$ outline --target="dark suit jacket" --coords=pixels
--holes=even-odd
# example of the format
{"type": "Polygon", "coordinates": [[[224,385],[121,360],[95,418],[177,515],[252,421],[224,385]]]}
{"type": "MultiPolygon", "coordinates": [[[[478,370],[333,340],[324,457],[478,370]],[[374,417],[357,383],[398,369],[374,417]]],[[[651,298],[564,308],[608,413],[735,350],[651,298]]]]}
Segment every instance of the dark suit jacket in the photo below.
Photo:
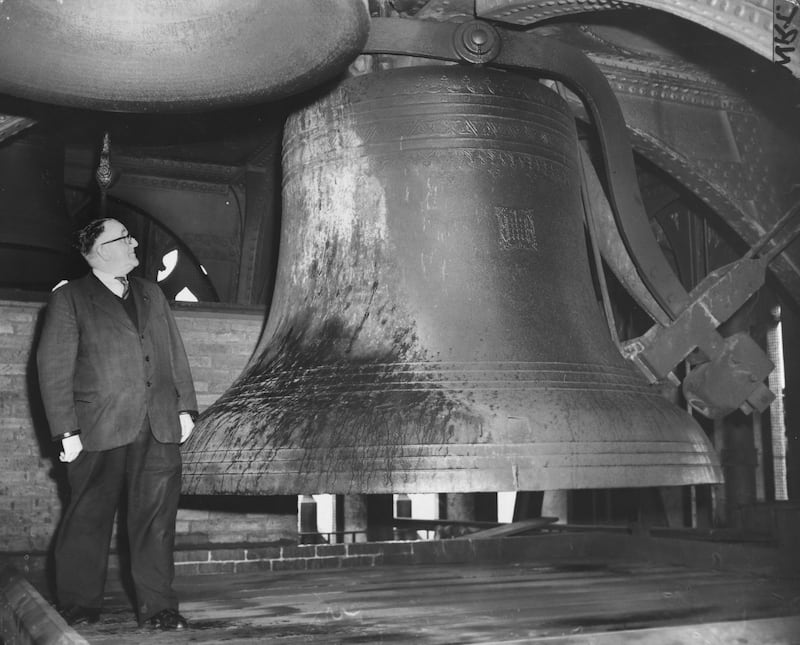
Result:
{"type": "Polygon", "coordinates": [[[83,448],[93,451],[110,449],[133,442],[148,414],[154,438],[164,443],[177,443],[180,439],[179,411],[197,411],[197,402],[188,360],[168,302],[157,285],[131,276],[130,285],[138,316],[138,329],[124,308],[121,301],[90,272],[87,276],[64,285],[53,292],[47,307],[37,358],[40,388],[51,433],[55,437],[80,428],[83,448]]]}

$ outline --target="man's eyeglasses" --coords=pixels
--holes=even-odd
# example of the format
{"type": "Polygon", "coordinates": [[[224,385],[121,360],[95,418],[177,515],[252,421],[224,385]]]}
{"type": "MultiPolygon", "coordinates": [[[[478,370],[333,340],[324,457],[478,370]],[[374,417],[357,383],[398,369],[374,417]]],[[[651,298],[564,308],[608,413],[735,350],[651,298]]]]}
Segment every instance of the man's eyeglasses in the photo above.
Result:
{"type": "Polygon", "coordinates": [[[129,233],[119,237],[100,243],[100,245],[104,245],[108,244],[122,240],[125,240],[127,244],[131,244],[133,240],[133,236],[129,233]]]}

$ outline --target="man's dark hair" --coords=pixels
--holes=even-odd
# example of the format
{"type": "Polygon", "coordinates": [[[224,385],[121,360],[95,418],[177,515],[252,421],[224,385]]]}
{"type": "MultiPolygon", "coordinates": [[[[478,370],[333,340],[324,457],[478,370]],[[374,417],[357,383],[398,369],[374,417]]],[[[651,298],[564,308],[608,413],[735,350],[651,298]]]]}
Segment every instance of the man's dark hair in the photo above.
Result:
{"type": "Polygon", "coordinates": [[[94,244],[105,228],[106,223],[111,219],[109,218],[94,219],[76,233],[74,246],[81,255],[86,256],[90,253],[94,244]]]}

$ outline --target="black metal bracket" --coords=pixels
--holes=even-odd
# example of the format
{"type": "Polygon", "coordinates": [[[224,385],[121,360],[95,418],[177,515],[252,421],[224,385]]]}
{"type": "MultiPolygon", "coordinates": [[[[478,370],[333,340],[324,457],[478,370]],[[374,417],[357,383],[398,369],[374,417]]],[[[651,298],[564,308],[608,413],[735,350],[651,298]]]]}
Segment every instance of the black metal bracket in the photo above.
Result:
{"type": "Polygon", "coordinates": [[[746,334],[740,332],[724,339],[715,329],[733,315],[764,283],[768,264],[800,233],[800,202],[787,211],[772,228],[739,260],[713,271],[692,290],[689,303],[676,320],[666,325],[656,324],[642,336],[624,343],[624,352],[652,381],[669,375],[672,369],[697,348],[707,358],[691,370],[683,382],[683,390],[688,402],[707,417],[718,418],[738,409],[746,413],[765,410],[775,397],[763,382],[775,367],[758,345],[746,334]],[[786,228],[790,221],[794,226],[786,228]]]}

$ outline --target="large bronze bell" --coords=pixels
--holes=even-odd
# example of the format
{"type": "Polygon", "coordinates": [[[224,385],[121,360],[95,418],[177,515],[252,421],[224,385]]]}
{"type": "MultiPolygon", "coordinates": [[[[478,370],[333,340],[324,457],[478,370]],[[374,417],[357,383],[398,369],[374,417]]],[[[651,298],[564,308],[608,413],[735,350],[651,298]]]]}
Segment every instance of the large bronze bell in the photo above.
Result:
{"type": "Polygon", "coordinates": [[[185,451],[185,493],[326,493],[455,492],[679,485],[720,481],[720,472],[714,451],[692,418],[652,389],[612,344],[591,282],[583,229],[575,123],[564,100],[533,79],[483,69],[439,66],[398,69],[351,79],[288,120],[284,140],[283,227],[275,295],[263,337],[242,376],[203,415],[185,451]]]}

